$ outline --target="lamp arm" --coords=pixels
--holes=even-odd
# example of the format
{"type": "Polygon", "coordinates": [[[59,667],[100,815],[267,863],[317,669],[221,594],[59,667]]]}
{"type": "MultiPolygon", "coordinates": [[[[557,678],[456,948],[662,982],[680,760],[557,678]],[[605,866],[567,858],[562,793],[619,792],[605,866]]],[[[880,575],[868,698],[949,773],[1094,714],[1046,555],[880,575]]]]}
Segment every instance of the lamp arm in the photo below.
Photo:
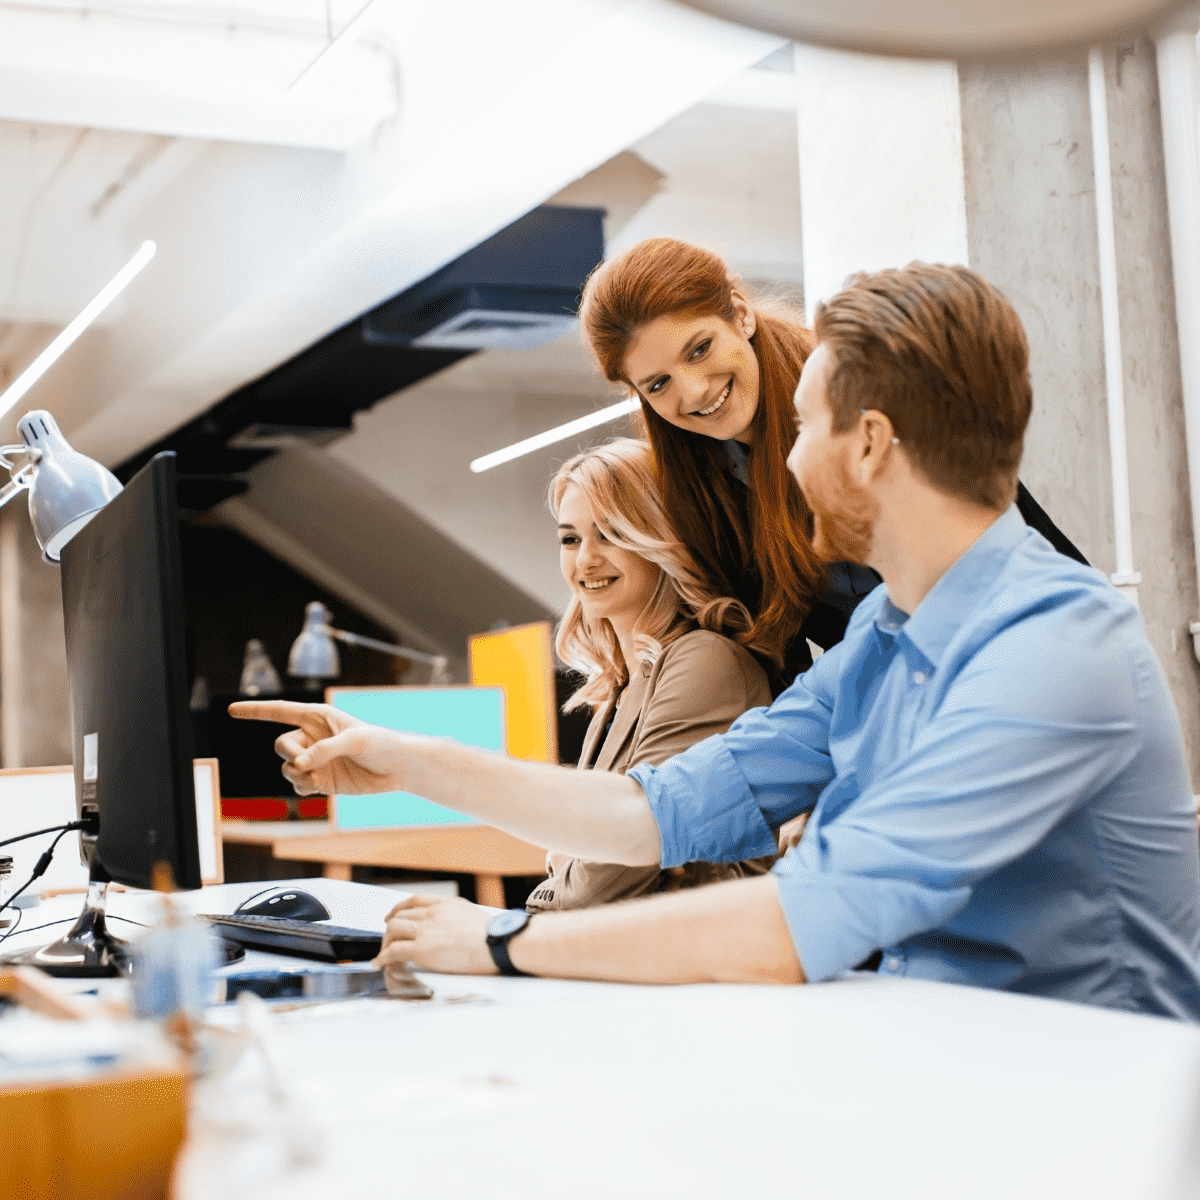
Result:
{"type": "Polygon", "coordinates": [[[21,444],[0,447],[0,465],[12,472],[11,480],[0,489],[0,508],[8,503],[21,491],[29,489],[32,484],[36,465],[43,458],[40,449],[21,444]],[[10,460],[12,456],[19,453],[28,455],[28,461],[19,467],[10,460]]]}
{"type": "Polygon", "coordinates": [[[39,448],[28,446],[21,443],[0,447],[0,466],[13,471],[15,464],[10,460],[16,455],[26,455],[29,461],[20,470],[26,470],[30,466],[40,461],[43,453],[39,448]]]}
{"type": "Polygon", "coordinates": [[[336,640],[352,645],[361,646],[432,665],[446,664],[445,656],[432,655],[409,648],[384,642],[370,637],[351,633],[326,626],[325,631],[336,640]]]}

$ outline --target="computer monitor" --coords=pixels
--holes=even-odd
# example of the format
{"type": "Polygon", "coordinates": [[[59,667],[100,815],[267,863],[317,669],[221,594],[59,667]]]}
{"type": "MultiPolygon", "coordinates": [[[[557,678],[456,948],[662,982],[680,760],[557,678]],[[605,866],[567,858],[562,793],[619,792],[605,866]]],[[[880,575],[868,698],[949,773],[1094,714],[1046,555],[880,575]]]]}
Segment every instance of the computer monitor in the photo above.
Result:
{"type": "MultiPolygon", "coordinates": [[[[502,753],[506,747],[504,691],[499,687],[330,687],[326,693],[327,703],[364,721],[391,729],[440,737],[502,753]]],[[[474,824],[475,820],[413,793],[392,792],[369,795],[334,796],[331,808],[335,828],[360,830],[437,825],[474,824]]]]}
{"type": "Polygon", "coordinates": [[[79,921],[63,939],[15,958],[61,976],[116,975],[128,965],[124,944],[105,929],[104,896],[109,881],[140,888],[152,887],[156,865],[167,864],[179,888],[194,889],[202,884],[192,765],[193,754],[184,642],[184,605],[178,530],[175,455],[157,455],[62,549],[61,566],[77,812],[92,825],[80,834],[81,853],[89,868],[89,892],[79,921]]]}

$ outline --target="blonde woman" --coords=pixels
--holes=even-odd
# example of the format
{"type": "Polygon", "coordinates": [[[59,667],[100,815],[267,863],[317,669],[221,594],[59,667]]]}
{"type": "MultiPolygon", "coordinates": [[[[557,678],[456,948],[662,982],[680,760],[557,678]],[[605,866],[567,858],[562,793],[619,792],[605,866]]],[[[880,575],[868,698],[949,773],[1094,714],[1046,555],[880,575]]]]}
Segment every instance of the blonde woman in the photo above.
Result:
{"type": "MultiPolygon", "coordinates": [[[[772,702],[766,674],[752,654],[726,634],[748,631],[751,617],[739,601],[716,595],[670,528],[658,494],[648,445],[620,438],[579,455],[564,464],[552,481],[549,500],[558,523],[561,569],[572,596],[558,630],[556,646],[560,658],[586,677],[567,707],[592,706],[593,714],[578,767],[623,772],[640,763],[658,764],[710,735],[722,733],[745,710],[772,702]]],[[[548,877],[526,902],[530,911],[584,907],[766,871],[774,859],[719,864],[693,863],[673,870],[595,863],[551,851],[547,860],[548,877]]]]}

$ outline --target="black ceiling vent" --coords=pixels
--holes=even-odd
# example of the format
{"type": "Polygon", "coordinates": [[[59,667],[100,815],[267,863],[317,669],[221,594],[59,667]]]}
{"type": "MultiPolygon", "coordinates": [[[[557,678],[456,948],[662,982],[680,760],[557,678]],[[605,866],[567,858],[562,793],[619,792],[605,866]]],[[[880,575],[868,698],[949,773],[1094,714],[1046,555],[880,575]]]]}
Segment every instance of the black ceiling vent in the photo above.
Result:
{"type": "Polygon", "coordinates": [[[528,349],[555,339],[572,329],[583,283],[603,256],[603,209],[544,206],[509,226],[425,280],[365,316],[362,333],[368,343],[438,350],[528,349]]]}
{"type": "Polygon", "coordinates": [[[526,348],[554,338],[572,326],[585,280],[603,257],[602,209],[543,206],[524,216],[429,277],[331,333],[281,365],[223,398],[202,414],[115,468],[118,478],[125,482],[160,450],[176,451],[182,486],[195,476],[187,508],[194,511],[244,489],[239,475],[280,448],[294,444],[323,445],[351,430],[355,414],[484,348],[526,348]]]}

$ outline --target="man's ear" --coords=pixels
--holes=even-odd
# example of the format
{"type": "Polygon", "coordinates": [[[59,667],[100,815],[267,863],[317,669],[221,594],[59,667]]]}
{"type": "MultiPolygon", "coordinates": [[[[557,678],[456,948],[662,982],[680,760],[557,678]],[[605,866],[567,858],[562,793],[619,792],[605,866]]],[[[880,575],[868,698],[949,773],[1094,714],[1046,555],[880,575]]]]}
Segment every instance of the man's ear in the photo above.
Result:
{"type": "Polygon", "coordinates": [[[860,483],[866,485],[876,481],[886,469],[892,458],[892,451],[900,446],[891,421],[887,415],[877,410],[871,409],[861,411],[856,434],[858,443],[856,467],[860,483]]]}

